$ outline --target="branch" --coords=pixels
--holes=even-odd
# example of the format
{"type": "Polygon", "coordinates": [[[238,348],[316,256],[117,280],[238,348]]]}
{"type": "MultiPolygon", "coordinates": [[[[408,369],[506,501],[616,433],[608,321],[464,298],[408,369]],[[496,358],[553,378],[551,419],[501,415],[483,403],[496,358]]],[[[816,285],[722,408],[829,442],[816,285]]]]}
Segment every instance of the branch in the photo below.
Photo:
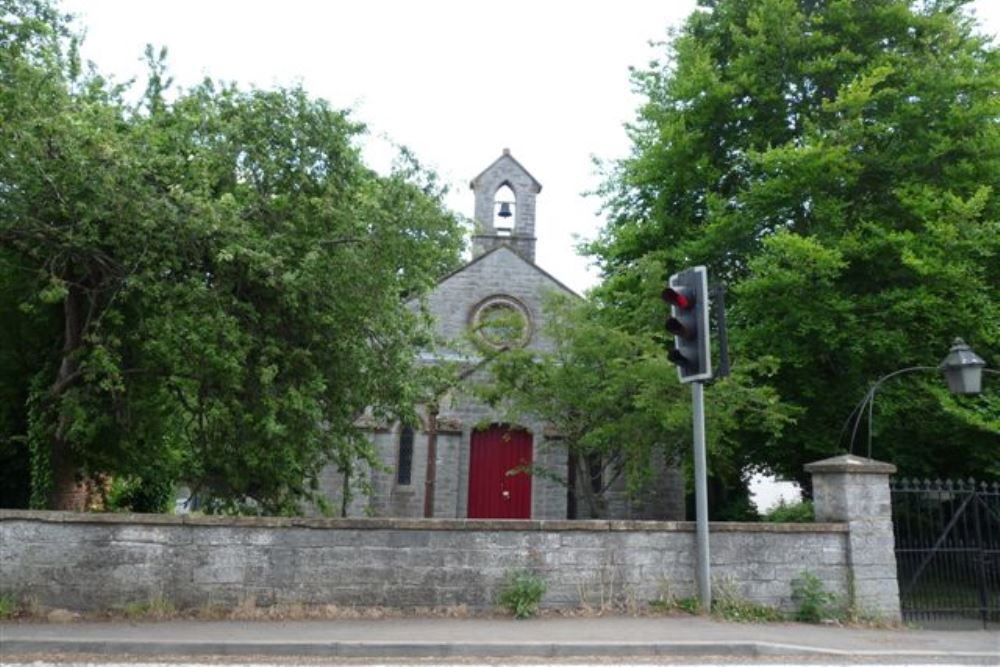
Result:
{"type": "Polygon", "coordinates": [[[78,368],[53,384],[50,388],[49,391],[52,397],[57,397],[79,378],[83,375],[83,369],[78,368]]]}

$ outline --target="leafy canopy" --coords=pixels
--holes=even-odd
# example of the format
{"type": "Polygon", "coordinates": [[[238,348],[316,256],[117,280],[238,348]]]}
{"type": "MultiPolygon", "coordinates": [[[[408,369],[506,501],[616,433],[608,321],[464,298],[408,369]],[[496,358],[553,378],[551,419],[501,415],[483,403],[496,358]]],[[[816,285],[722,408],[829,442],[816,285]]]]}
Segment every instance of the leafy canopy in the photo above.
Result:
{"type": "MultiPolygon", "coordinates": [[[[691,427],[690,404],[687,388],[678,383],[676,368],[666,359],[661,347],[645,333],[637,334],[613,322],[613,311],[596,300],[579,300],[564,294],[551,294],[546,302],[546,324],[544,332],[549,349],[514,348],[505,350],[490,361],[488,379],[477,387],[479,397],[501,411],[509,422],[523,422],[526,417],[549,425],[559,435],[558,445],[567,448],[576,467],[576,479],[594,481],[575,485],[591,517],[607,517],[608,499],[615,489],[622,489],[640,512],[647,488],[666,463],[683,462],[691,453],[691,427]]],[[[792,417],[789,410],[777,404],[773,389],[751,386],[752,375],[741,373],[717,384],[707,395],[707,409],[715,418],[708,424],[710,445],[718,477],[740,478],[744,469],[751,464],[737,447],[741,430],[752,429],[775,435],[788,425],[792,417]]],[[[534,470],[567,483],[562,470],[540,470],[534,470]]]]}
{"type": "MultiPolygon", "coordinates": [[[[663,48],[662,60],[633,73],[633,84],[646,99],[629,129],[631,155],[610,165],[601,193],[610,220],[599,239],[587,247],[604,271],[603,298],[618,309],[620,322],[652,332],[658,324],[640,316],[649,283],[691,264],[706,264],[715,280],[728,282],[730,339],[736,368],[773,363],[777,372],[756,381],[777,391],[782,404],[798,413],[797,425],[775,438],[747,432],[740,446],[751,461],[802,480],[802,464],[847,449],[842,423],[875,379],[905,366],[935,366],[958,335],[996,368],[1000,354],[1000,54],[975,28],[959,0],[823,0],[706,0],[663,48]]],[[[951,398],[939,377],[912,375],[888,383],[875,400],[873,456],[895,462],[906,474],[1000,476],[1000,402],[993,379],[981,398],[951,398]]]]}
{"type": "Polygon", "coordinates": [[[138,105],[124,101],[126,89],[80,67],[69,22],[41,1],[3,4],[0,21],[0,316],[5,323],[0,368],[0,439],[9,458],[30,449],[33,504],[68,507],[80,475],[108,474],[155,482],[183,479],[218,509],[292,513],[315,494],[320,468],[332,461],[343,469],[373,454],[353,424],[367,406],[382,414],[400,411],[413,402],[412,352],[425,336],[418,316],[403,306],[403,297],[419,295],[459,261],[462,228],[442,204],[442,188],[405,150],[392,173],[382,177],[364,166],[355,143],[364,126],[298,88],[248,91],[207,81],[189,90],[171,92],[162,54],[147,50],[150,72],[145,93],[138,105]]]}

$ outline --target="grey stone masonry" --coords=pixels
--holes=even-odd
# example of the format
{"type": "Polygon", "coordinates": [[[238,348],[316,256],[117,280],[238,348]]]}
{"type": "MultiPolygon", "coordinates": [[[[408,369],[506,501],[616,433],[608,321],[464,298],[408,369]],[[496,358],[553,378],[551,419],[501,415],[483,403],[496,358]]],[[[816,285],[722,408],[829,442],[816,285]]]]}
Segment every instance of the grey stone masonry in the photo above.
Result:
{"type": "Polygon", "coordinates": [[[849,527],[847,556],[851,579],[850,591],[859,610],[892,621],[901,620],[893,533],[889,477],[897,468],[890,464],[852,455],[843,455],[806,465],[804,469],[812,475],[816,520],[845,522],[849,527]]]}
{"type": "MultiPolygon", "coordinates": [[[[525,309],[528,319],[528,339],[526,347],[551,352],[554,346],[543,334],[545,325],[544,298],[549,291],[575,295],[537,266],[507,247],[500,247],[493,251],[482,255],[461,269],[443,279],[426,298],[426,307],[435,319],[435,332],[446,341],[460,341],[468,334],[476,307],[491,298],[506,297],[520,303],[525,309]]],[[[416,302],[410,302],[411,307],[417,307],[416,302]]]]}
{"type": "Polygon", "coordinates": [[[475,195],[475,210],[474,217],[479,231],[473,238],[473,258],[477,257],[501,245],[508,245],[532,263],[535,259],[535,198],[543,186],[511,156],[509,149],[504,149],[503,154],[469,184],[475,195]],[[503,186],[509,187],[514,193],[514,225],[509,234],[503,234],[493,226],[496,192],[503,186]]]}
{"type": "MultiPolygon", "coordinates": [[[[163,596],[180,609],[254,604],[262,608],[276,604],[406,608],[466,605],[474,609],[490,609],[507,573],[524,567],[543,577],[549,587],[542,602],[546,608],[604,607],[641,608],[653,600],[694,595],[694,525],[689,522],[285,518],[99,514],[0,510],[0,594],[50,607],[84,611],[119,608],[163,596]]],[[[845,596],[847,528],[842,524],[714,524],[711,530],[713,578],[743,598],[792,610],[790,583],[805,561],[831,592],[845,596]]]]}

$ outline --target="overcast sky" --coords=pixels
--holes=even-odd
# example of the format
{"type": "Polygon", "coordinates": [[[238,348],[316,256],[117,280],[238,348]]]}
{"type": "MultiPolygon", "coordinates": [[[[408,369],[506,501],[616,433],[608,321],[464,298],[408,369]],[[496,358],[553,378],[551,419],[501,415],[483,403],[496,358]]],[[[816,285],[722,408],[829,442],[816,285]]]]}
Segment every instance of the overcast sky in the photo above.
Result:
{"type": "MultiPolygon", "coordinates": [[[[662,51],[649,48],[648,41],[661,39],[694,8],[694,0],[620,0],[563,2],[524,0],[489,3],[472,0],[339,0],[335,2],[299,0],[63,0],[62,7],[76,14],[87,33],[82,55],[119,81],[144,74],[140,60],[146,43],[168,47],[170,72],[180,86],[190,86],[206,76],[261,87],[300,84],[313,95],[327,99],[334,107],[354,109],[355,118],[368,124],[371,139],[366,147],[366,162],[380,170],[387,168],[391,142],[408,146],[452,186],[449,207],[471,217],[473,200],[467,183],[507,148],[544,186],[537,202],[537,263],[579,292],[594,284],[598,277],[574,251],[576,237],[592,238],[602,224],[596,199],[581,196],[599,183],[590,157],[615,158],[627,153],[629,146],[622,125],[633,117],[640,100],[630,92],[628,66],[643,66],[662,51]]],[[[973,5],[990,35],[1000,33],[1000,0],[977,0],[973,5]]]]}

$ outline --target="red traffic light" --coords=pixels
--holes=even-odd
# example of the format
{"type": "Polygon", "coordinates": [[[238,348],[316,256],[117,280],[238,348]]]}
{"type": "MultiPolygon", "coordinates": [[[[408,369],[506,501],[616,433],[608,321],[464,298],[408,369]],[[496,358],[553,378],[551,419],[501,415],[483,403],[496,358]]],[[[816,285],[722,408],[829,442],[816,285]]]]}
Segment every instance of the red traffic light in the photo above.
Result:
{"type": "Polygon", "coordinates": [[[668,359],[678,366],[678,374],[681,382],[700,382],[712,378],[709,321],[709,299],[706,267],[696,266],[678,272],[670,276],[660,298],[671,306],[671,313],[665,324],[666,331],[674,336],[673,347],[668,352],[668,359]]]}
{"type": "Polygon", "coordinates": [[[669,287],[663,291],[661,296],[663,300],[678,308],[686,310],[693,307],[693,300],[686,294],[682,291],[669,287]]]}

